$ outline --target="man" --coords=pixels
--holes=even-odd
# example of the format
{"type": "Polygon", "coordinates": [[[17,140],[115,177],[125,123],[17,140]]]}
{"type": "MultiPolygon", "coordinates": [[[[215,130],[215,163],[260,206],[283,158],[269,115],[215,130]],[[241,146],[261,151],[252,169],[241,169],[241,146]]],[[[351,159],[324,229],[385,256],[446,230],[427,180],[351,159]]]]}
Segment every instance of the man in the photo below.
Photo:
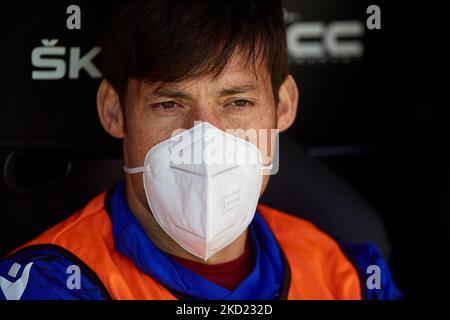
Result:
{"type": "Polygon", "coordinates": [[[183,1],[137,0],[120,5],[113,13],[103,52],[105,78],[98,89],[97,100],[99,119],[106,132],[123,141],[125,180],[97,196],[80,211],[10,254],[0,265],[1,298],[12,299],[356,299],[368,298],[390,299],[402,296],[391,279],[387,266],[374,245],[341,245],[308,222],[257,203],[269,182],[269,175],[264,173],[260,142],[246,140],[238,134],[224,133],[232,129],[245,131],[286,130],[292,125],[297,112],[298,90],[294,79],[287,72],[286,37],[281,2],[270,0],[183,1]],[[192,164],[191,149],[216,160],[217,153],[231,155],[231,162],[200,161],[192,164]],[[367,270],[375,270],[373,282],[368,281],[367,270]],[[237,161],[239,155],[248,155],[244,161],[237,161]],[[184,158],[178,163],[176,156],[184,158]]]}

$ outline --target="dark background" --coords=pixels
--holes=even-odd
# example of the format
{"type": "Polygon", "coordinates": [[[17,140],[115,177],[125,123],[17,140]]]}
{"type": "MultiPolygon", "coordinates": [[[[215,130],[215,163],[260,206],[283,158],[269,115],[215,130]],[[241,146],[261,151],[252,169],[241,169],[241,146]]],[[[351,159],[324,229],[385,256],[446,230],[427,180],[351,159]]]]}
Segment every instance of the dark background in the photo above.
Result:
{"type": "MultiPolygon", "coordinates": [[[[449,257],[450,223],[449,219],[450,199],[447,119],[443,101],[437,97],[446,91],[442,84],[446,82],[443,63],[444,38],[439,35],[444,20],[438,17],[440,8],[427,3],[416,4],[402,1],[314,0],[285,0],[289,26],[316,21],[327,28],[338,20],[365,25],[367,17],[366,8],[373,3],[381,7],[381,30],[364,30],[362,37],[338,40],[358,41],[364,49],[360,57],[335,57],[325,49],[324,56],[296,59],[291,56],[291,69],[301,92],[298,118],[288,134],[303,144],[308,154],[326,164],[353,186],[376,211],[385,225],[391,244],[390,265],[397,283],[408,298],[437,298],[448,297],[449,278],[446,274],[446,263],[449,257]]],[[[83,188],[94,190],[115,181],[115,177],[107,174],[108,167],[120,162],[120,142],[108,137],[101,128],[96,116],[95,95],[100,79],[93,79],[82,69],[79,79],[32,80],[31,54],[34,48],[42,46],[41,39],[59,39],[57,46],[67,47],[63,58],[68,66],[70,47],[81,47],[81,56],[100,43],[99,39],[105,19],[108,1],[31,1],[26,4],[14,0],[0,3],[0,168],[4,168],[0,185],[0,254],[4,254],[38,234],[77,209],[95,194],[78,192],[83,188]],[[76,3],[81,7],[82,30],[66,30],[66,7],[76,3]],[[98,167],[104,172],[103,178],[94,181],[81,178],[98,167]]],[[[303,40],[311,44],[324,44],[322,36],[303,40]]],[[[99,67],[102,53],[92,61],[99,67]]]]}

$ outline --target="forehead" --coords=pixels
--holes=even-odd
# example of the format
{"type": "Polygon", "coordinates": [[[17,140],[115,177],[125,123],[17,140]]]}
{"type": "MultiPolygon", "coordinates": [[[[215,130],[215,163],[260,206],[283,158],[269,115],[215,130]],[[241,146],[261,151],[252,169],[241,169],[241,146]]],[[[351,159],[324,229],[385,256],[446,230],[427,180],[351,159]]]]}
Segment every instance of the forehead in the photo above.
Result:
{"type": "Polygon", "coordinates": [[[212,89],[220,89],[225,86],[233,86],[237,85],[246,86],[253,86],[257,90],[266,90],[268,85],[270,87],[270,76],[268,72],[266,64],[263,61],[263,59],[257,58],[254,60],[246,60],[240,53],[236,52],[225,67],[220,73],[216,74],[213,73],[200,76],[192,77],[186,76],[186,78],[180,81],[172,82],[158,82],[150,83],[142,82],[141,89],[145,91],[152,91],[158,88],[169,86],[169,87],[184,88],[194,87],[202,84],[206,85],[212,89]]]}

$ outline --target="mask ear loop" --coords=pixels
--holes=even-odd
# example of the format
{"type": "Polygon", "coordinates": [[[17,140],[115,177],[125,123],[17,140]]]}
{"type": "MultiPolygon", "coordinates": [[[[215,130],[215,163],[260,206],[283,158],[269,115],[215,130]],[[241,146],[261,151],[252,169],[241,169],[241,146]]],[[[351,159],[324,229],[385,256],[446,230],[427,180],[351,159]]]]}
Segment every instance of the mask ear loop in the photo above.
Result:
{"type": "Polygon", "coordinates": [[[126,166],[123,166],[123,169],[125,173],[132,174],[140,173],[144,172],[148,170],[148,166],[143,166],[131,168],[126,166]]]}

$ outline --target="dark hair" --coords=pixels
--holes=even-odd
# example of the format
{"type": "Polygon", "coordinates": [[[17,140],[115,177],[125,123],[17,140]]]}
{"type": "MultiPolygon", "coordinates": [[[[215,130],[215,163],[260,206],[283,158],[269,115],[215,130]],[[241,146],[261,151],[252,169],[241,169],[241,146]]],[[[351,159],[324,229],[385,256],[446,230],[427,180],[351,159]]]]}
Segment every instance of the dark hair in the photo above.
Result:
{"type": "Polygon", "coordinates": [[[116,4],[111,13],[110,23],[105,34],[103,49],[103,72],[105,77],[117,91],[123,106],[127,92],[128,82],[131,79],[143,80],[149,82],[174,82],[210,74],[215,77],[219,76],[237,50],[241,53],[245,63],[253,63],[253,69],[258,58],[265,63],[271,78],[275,101],[278,104],[278,90],[288,73],[287,66],[286,31],[281,0],[128,0],[116,4]]]}

